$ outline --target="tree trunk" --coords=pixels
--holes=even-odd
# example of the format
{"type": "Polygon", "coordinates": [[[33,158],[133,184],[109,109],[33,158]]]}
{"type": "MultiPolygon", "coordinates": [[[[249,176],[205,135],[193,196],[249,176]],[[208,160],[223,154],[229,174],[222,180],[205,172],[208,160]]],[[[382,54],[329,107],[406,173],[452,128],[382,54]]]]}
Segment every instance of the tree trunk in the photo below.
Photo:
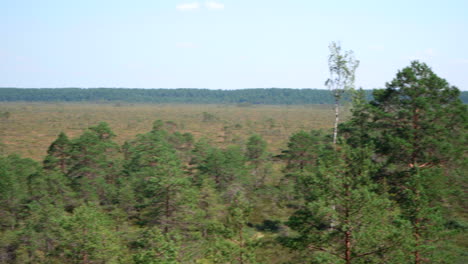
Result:
{"type": "Polygon", "coordinates": [[[344,185],[346,191],[345,192],[346,197],[345,204],[345,225],[347,230],[345,232],[345,255],[344,257],[346,264],[351,264],[351,249],[352,245],[351,242],[351,238],[352,234],[350,224],[350,207],[348,202],[350,197],[351,197],[351,193],[350,186],[347,184],[344,185]]]}
{"type": "Polygon", "coordinates": [[[335,107],[334,105],[335,118],[333,134],[333,143],[335,146],[336,147],[338,131],[339,113],[339,101],[337,97],[335,95],[335,107]]]}
{"type": "Polygon", "coordinates": [[[239,231],[240,249],[241,247],[239,262],[240,264],[244,264],[243,255],[244,247],[244,243],[243,236],[242,225],[239,231]]]}
{"type": "Polygon", "coordinates": [[[83,261],[82,263],[84,264],[88,264],[89,263],[88,260],[88,254],[89,253],[85,252],[84,251],[83,256],[82,262],[83,261]]]}
{"type": "Polygon", "coordinates": [[[165,190],[167,191],[165,202],[165,222],[164,229],[163,233],[166,234],[169,232],[169,219],[171,215],[170,208],[170,191],[169,189],[165,190]]]}
{"type": "Polygon", "coordinates": [[[345,233],[345,258],[346,264],[351,264],[351,231],[349,230],[348,229],[345,233]]]}
{"type": "Polygon", "coordinates": [[[415,248],[416,248],[414,252],[415,262],[413,263],[417,264],[421,264],[422,263],[421,260],[420,252],[418,247],[420,246],[420,239],[419,226],[418,228],[419,223],[419,219],[416,219],[414,225],[414,232],[415,244],[415,248]]]}
{"type": "MultiPolygon", "coordinates": [[[[89,256],[88,251],[87,253],[86,248],[84,252],[81,253],[83,254],[82,257],[82,264],[88,264],[89,262],[88,258],[89,256]]],[[[85,228],[83,233],[84,235],[85,238],[88,232],[86,231],[89,231],[85,228]]]]}

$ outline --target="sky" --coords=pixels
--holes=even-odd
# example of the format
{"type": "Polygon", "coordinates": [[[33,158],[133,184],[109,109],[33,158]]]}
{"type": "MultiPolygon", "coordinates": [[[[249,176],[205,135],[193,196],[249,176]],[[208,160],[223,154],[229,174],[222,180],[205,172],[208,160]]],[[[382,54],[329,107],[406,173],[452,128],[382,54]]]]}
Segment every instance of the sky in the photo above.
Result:
{"type": "Polygon", "coordinates": [[[328,67],[329,44],[333,41],[339,42],[344,50],[352,50],[360,65],[356,72],[356,86],[366,89],[381,88],[395,77],[397,71],[409,65],[412,60],[419,60],[428,64],[436,74],[462,90],[468,90],[468,0],[399,0],[385,1],[367,0],[221,0],[207,1],[188,0],[0,0],[0,87],[80,87],[181,88],[235,89],[250,88],[325,88],[324,83],[329,76],[328,67]]]}

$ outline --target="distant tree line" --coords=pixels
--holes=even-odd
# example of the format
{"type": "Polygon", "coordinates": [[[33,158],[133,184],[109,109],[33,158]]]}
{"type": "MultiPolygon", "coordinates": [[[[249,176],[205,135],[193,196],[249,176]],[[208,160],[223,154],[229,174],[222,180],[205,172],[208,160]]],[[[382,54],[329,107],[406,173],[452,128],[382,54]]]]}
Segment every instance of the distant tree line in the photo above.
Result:
{"type": "MultiPolygon", "coordinates": [[[[171,103],[194,104],[235,104],[246,105],[253,104],[286,105],[321,104],[332,104],[334,101],[333,97],[328,90],[322,89],[291,89],[281,88],[228,90],[191,89],[187,88],[175,89],[140,89],[118,88],[92,88],[88,89],[78,88],[0,88],[0,101],[7,102],[21,101],[36,102],[115,102],[142,103],[171,103]]],[[[366,91],[366,95],[370,100],[372,91],[366,91]]]]}
{"type": "MultiPolygon", "coordinates": [[[[194,104],[238,104],[245,105],[254,104],[277,105],[331,104],[334,104],[334,98],[330,91],[325,89],[310,89],[274,88],[258,88],[234,90],[215,90],[190,88],[168,89],[104,88],[0,88],[0,101],[7,102],[23,101],[34,102],[117,102],[140,103],[171,103],[194,104]]],[[[459,95],[463,103],[468,103],[468,91],[464,91],[459,95]]],[[[364,90],[367,101],[372,99],[372,90],[364,90]]],[[[351,99],[345,95],[344,99],[348,101],[351,99]]]]}

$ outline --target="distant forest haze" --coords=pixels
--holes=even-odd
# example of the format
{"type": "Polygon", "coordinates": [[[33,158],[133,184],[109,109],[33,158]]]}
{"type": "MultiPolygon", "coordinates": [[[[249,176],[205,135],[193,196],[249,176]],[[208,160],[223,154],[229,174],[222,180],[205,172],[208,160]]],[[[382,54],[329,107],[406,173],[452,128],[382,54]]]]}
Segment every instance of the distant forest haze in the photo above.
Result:
{"type": "MultiPolygon", "coordinates": [[[[114,102],[143,103],[175,103],[198,104],[243,104],[286,105],[319,104],[333,104],[335,101],[334,97],[329,90],[321,89],[258,88],[248,89],[228,90],[191,89],[187,88],[171,89],[103,88],[6,88],[0,88],[0,101],[7,102],[29,101],[30,102],[114,102]]],[[[468,91],[462,91],[460,97],[464,103],[468,103],[468,91]]],[[[366,98],[370,100],[372,97],[372,90],[364,90],[366,98]]],[[[345,94],[344,99],[349,101],[351,98],[349,94],[345,94]]]]}

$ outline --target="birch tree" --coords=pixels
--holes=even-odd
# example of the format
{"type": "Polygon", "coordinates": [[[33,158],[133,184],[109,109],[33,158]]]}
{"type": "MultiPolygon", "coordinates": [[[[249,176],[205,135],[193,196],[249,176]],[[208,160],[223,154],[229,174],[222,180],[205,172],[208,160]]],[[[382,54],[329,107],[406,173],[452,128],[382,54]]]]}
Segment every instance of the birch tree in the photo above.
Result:
{"type": "Polygon", "coordinates": [[[325,84],[329,89],[331,91],[334,98],[334,107],[335,117],[333,135],[333,144],[336,145],[338,133],[339,111],[340,102],[345,92],[349,91],[354,89],[355,71],[359,65],[359,61],[355,59],[353,51],[342,51],[341,45],[336,42],[332,42],[329,46],[330,54],[328,58],[330,77],[326,80],[325,84]]]}

